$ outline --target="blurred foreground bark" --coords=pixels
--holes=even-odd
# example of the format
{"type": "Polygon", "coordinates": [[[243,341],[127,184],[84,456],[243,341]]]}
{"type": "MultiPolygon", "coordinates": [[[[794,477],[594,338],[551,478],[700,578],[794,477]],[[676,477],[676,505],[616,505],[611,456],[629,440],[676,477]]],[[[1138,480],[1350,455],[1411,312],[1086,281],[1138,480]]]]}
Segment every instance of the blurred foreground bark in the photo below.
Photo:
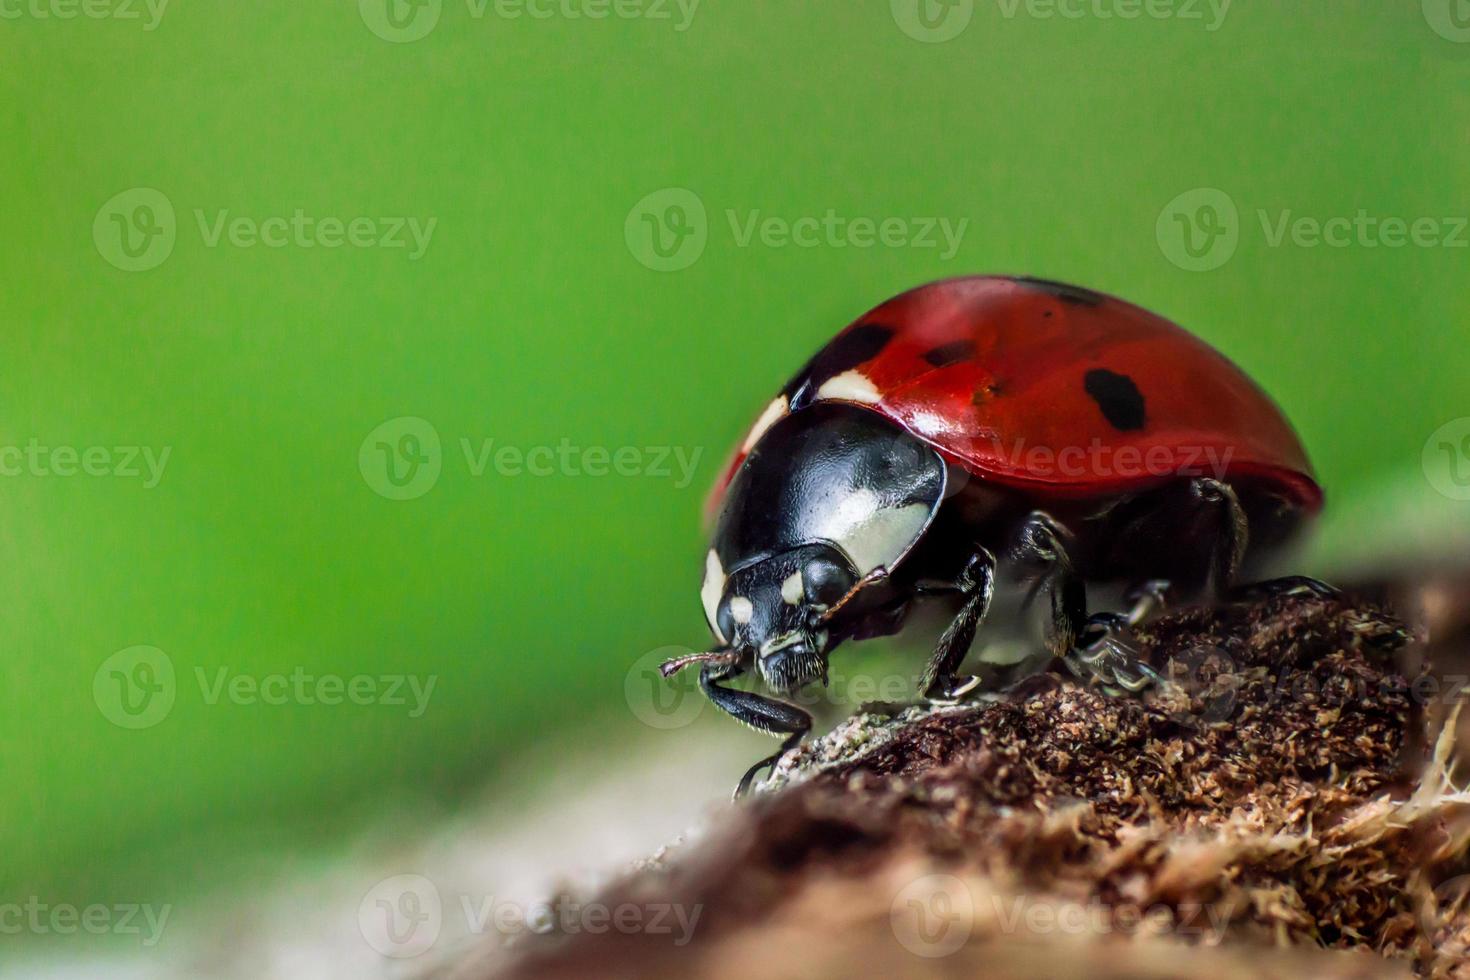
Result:
{"type": "Polygon", "coordinates": [[[691,942],[647,928],[526,935],[509,954],[486,950],[443,973],[458,980],[486,977],[1037,977],[1470,977],[1470,795],[1455,790],[1456,705],[1470,668],[1465,641],[1470,579],[1448,576],[1409,587],[1364,589],[1342,599],[1288,598],[1222,609],[1179,611],[1140,628],[1137,642],[1170,683],[1140,699],[1109,697],[1054,674],[1034,678],[1002,699],[954,706],[864,711],[783,763],[768,789],[587,902],[616,911],[674,906],[696,917],[691,942]]]}

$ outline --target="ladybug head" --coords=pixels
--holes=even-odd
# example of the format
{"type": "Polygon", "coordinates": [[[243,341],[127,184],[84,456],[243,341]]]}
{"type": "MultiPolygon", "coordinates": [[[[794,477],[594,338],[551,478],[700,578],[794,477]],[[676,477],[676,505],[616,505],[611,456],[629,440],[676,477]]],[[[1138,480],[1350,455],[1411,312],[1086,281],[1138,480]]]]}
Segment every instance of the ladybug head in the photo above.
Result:
{"type": "Polygon", "coordinates": [[[734,572],[725,580],[717,612],[717,629],[731,648],[751,657],[758,675],[773,690],[784,694],[819,678],[824,679],[832,636],[822,614],[853,587],[858,577],[847,559],[833,547],[818,544],[799,547],[772,556],[734,572]]]}

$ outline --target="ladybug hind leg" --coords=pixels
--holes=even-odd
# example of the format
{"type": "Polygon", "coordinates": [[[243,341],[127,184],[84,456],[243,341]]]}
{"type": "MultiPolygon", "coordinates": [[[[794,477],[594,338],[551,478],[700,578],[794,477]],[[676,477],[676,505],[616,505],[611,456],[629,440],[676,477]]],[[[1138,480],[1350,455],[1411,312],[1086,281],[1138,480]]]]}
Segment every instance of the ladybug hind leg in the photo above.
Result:
{"type": "Polygon", "coordinates": [[[1317,579],[1301,575],[1295,575],[1243,584],[1237,583],[1236,578],[1246,554],[1250,538],[1249,520],[1236,492],[1225,482],[1207,478],[1192,480],[1190,488],[1192,496],[1204,506],[1217,509],[1219,531],[1212,550],[1210,565],[1211,584],[1216,595],[1231,601],[1247,601],[1286,595],[1313,595],[1324,598],[1339,595],[1339,589],[1317,579]]]}

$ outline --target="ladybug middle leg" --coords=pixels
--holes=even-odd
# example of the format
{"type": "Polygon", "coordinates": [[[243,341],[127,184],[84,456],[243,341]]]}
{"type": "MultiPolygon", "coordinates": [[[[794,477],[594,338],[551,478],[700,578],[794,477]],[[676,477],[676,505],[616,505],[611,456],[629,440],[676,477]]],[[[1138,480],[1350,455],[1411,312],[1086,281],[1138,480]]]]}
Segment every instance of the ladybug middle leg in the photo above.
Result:
{"type": "Polygon", "coordinates": [[[740,674],[740,667],[734,664],[706,664],[701,670],[699,681],[701,689],[716,706],[747,726],[766,734],[787,737],[778,751],[754,764],[742,777],[734,793],[736,799],[745,795],[758,772],[769,766],[773,767],[783,756],[796,747],[812,727],[812,716],[797,706],[753,693],[725,687],[720,682],[740,674]]]}
{"type": "Polygon", "coordinates": [[[1137,692],[1155,681],[1157,676],[1129,647],[1116,641],[1114,627],[1145,616],[1152,607],[1155,596],[1164,590],[1162,582],[1149,582],[1131,615],[1101,614],[1088,619],[1085,584],[1068,553],[1065,531],[1049,514],[1036,510],[1022,524],[1011,556],[1035,577],[1027,600],[1028,604],[1044,593],[1049,605],[1045,641],[1048,650],[1082,679],[1095,679],[1108,688],[1137,692]]]}

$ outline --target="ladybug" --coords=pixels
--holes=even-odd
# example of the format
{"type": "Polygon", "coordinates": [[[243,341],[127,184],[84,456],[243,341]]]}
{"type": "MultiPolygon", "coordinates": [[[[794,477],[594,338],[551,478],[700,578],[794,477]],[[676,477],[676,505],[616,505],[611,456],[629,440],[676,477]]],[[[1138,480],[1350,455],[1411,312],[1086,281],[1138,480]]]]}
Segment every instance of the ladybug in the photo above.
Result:
{"type": "Polygon", "coordinates": [[[698,662],[702,692],[718,707],[758,731],[785,738],[781,750],[750,768],[736,792],[743,795],[758,772],[796,746],[813,725],[809,713],[783,700],[727,685],[749,671],[778,697],[827,677],[828,657],[841,642],[897,634],[917,603],[944,603],[948,621],[922,674],[922,692],[931,701],[956,701],[980,683],[959,671],[1001,581],[1021,585],[1024,607],[1039,599],[1043,656],[1116,693],[1141,690],[1159,677],[1119,637],[1169,598],[1334,590],[1302,575],[1238,588],[1239,576],[1292,537],[1322,507],[1323,495],[1298,437],[1269,396],[1228,359],[1178,325],[1130,303],[1084,288],[1033,278],[974,276],[924,284],[883,303],[840,332],[799,370],[756,420],[712,493],[713,537],[700,594],[717,649],[665,662],[665,676],[698,662]],[[1114,592],[1128,612],[1089,615],[1089,590],[1114,592]]]}

